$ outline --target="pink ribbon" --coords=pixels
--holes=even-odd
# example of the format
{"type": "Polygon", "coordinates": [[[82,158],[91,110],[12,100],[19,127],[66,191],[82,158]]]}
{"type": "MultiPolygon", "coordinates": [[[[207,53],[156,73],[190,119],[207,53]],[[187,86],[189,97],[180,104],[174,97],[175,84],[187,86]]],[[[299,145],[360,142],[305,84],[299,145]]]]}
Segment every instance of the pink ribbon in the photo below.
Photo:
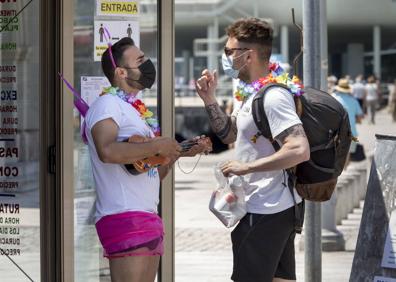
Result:
{"type": "Polygon", "coordinates": [[[104,31],[105,38],[108,43],[107,42],[111,61],[114,68],[115,70],[117,67],[117,65],[116,64],[113,56],[111,46],[112,48],[111,37],[110,33],[106,27],[104,27],[104,28],[105,33],[104,31]]]}
{"type": "MultiPolygon", "coordinates": [[[[73,94],[74,96],[74,105],[77,109],[81,116],[85,117],[87,112],[89,108],[88,104],[81,98],[81,96],[73,87],[63,76],[61,73],[58,73],[60,77],[65,84],[73,94]]],[[[86,125],[85,121],[84,121],[80,130],[80,132],[83,142],[87,145],[88,141],[85,131],[86,125]]]]}

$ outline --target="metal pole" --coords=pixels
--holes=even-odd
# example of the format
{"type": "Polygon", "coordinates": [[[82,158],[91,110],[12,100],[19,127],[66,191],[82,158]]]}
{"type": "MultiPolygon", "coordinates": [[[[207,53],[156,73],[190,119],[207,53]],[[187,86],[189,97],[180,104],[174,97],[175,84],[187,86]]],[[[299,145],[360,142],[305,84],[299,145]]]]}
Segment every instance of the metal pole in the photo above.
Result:
{"type": "Polygon", "coordinates": [[[283,58],[283,62],[289,64],[290,64],[289,59],[289,30],[287,25],[282,25],[281,28],[281,37],[280,35],[281,40],[280,45],[281,53],[283,58]]]}
{"type": "Polygon", "coordinates": [[[252,5],[253,9],[253,15],[255,18],[259,18],[259,3],[258,1],[254,1],[254,4],[252,5]]]}
{"type": "Polygon", "coordinates": [[[213,50],[212,48],[213,53],[211,54],[213,62],[213,68],[210,70],[213,71],[214,69],[218,70],[218,52],[219,48],[218,44],[219,34],[219,19],[217,15],[214,19],[213,28],[213,33],[212,33],[214,41],[212,46],[213,50]]]}
{"type": "Polygon", "coordinates": [[[213,45],[213,37],[214,39],[213,32],[214,28],[213,26],[209,24],[207,27],[207,33],[208,45],[207,64],[209,70],[212,71],[213,71],[214,67],[213,56],[214,50],[213,45]]]}
{"type": "Polygon", "coordinates": [[[327,87],[328,67],[328,38],[327,15],[327,0],[320,0],[320,36],[321,70],[321,76],[320,89],[326,92],[328,91],[327,87]]]}
{"type": "Polygon", "coordinates": [[[376,25],[378,26],[374,26],[373,31],[373,50],[374,64],[373,71],[375,75],[379,78],[381,78],[381,30],[380,26],[376,25]]]}
{"type": "MultiPolygon", "coordinates": [[[[303,0],[303,27],[304,31],[303,36],[304,47],[303,60],[303,73],[304,85],[313,87],[320,88],[320,75],[321,71],[320,64],[320,60],[321,56],[320,51],[320,1],[314,0],[303,0]]],[[[304,236],[305,258],[305,282],[321,282],[321,204],[308,201],[306,201],[305,230],[304,236]]]]}
{"type": "MultiPolygon", "coordinates": [[[[322,203],[321,207],[322,211],[321,219],[322,233],[322,251],[341,251],[345,249],[345,245],[343,235],[336,229],[335,209],[337,201],[337,191],[335,191],[332,196],[330,200],[322,203]]],[[[326,4],[327,0],[320,0],[320,41],[321,63],[321,82],[320,89],[326,92],[328,91],[327,83],[328,71],[328,43],[327,20],[327,10],[326,4]]]]}

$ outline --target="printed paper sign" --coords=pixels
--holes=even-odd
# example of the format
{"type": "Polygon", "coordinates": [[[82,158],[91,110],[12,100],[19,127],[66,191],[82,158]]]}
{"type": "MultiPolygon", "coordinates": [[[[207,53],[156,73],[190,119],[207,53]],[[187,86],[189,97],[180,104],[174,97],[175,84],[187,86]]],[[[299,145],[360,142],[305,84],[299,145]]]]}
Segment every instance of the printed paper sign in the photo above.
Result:
{"type": "Polygon", "coordinates": [[[138,21],[106,21],[96,20],[94,26],[94,61],[101,61],[101,57],[102,55],[108,47],[107,38],[105,34],[105,28],[109,31],[111,38],[111,43],[113,44],[122,38],[129,37],[133,39],[135,43],[135,45],[139,47],[140,43],[140,29],[138,21]]]}
{"type": "Polygon", "coordinates": [[[396,268],[396,210],[392,211],[391,216],[389,222],[388,231],[385,242],[383,256],[381,265],[382,267],[391,268],[396,268]]]}
{"type": "Polygon", "coordinates": [[[97,15],[100,16],[114,16],[131,17],[138,16],[139,12],[139,5],[137,1],[119,0],[97,0],[97,15]]]}
{"type": "Polygon", "coordinates": [[[82,99],[86,101],[89,106],[93,103],[103,90],[103,88],[111,86],[110,85],[110,84],[106,77],[88,76],[82,76],[81,79],[81,95],[82,99]]]}
{"type": "Polygon", "coordinates": [[[383,277],[377,276],[375,276],[373,282],[396,282],[396,279],[392,278],[383,277]]]}
{"type": "MultiPolygon", "coordinates": [[[[108,87],[111,86],[107,78],[106,77],[88,76],[82,76],[81,79],[81,96],[84,101],[90,106],[99,96],[102,92],[104,87],[108,87]]],[[[84,120],[84,119],[81,118],[80,123],[81,121],[81,127],[84,120]]]]}

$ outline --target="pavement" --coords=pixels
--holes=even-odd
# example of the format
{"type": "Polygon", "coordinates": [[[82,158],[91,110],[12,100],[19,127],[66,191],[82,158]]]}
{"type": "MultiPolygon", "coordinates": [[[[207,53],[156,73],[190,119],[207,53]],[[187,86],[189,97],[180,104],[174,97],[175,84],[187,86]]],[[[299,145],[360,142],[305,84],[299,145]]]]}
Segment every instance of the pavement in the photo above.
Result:
{"type": "MultiPolygon", "coordinates": [[[[202,156],[196,170],[190,174],[184,174],[176,164],[175,203],[176,234],[175,247],[175,282],[221,282],[229,281],[232,270],[232,258],[230,238],[231,229],[225,228],[208,209],[209,198],[216,184],[213,172],[214,165],[218,162],[233,159],[233,150],[216,155],[202,156]]],[[[76,243],[76,259],[75,263],[76,281],[97,281],[100,274],[100,281],[110,281],[108,266],[108,262],[102,258],[96,233],[91,222],[86,220],[90,218],[94,196],[88,194],[75,199],[76,243]]],[[[38,203],[32,203],[32,199],[38,199],[38,188],[21,192],[21,202],[25,208],[21,212],[19,230],[20,243],[19,248],[23,250],[23,255],[13,257],[16,263],[24,269],[34,281],[39,281],[40,274],[39,259],[40,246],[39,241],[39,210],[34,208],[38,203]]],[[[322,282],[333,281],[339,282],[348,281],[356,243],[356,236],[351,236],[350,248],[345,252],[328,252],[322,254],[322,282]]],[[[376,125],[371,125],[364,121],[362,125],[358,125],[359,139],[364,145],[367,152],[373,151],[375,143],[375,134],[381,134],[396,135],[396,124],[391,121],[391,117],[384,111],[378,112],[376,125]]],[[[27,281],[26,277],[4,256],[0,256],[0,281],[14,282],[27,281]]],[[[297,249],[296,254],[296,264],[298,281],[304,281],[304,252],[297,249]]],[[[195,164],[198,158],[189,158],[178,162],[181,168],[188,172],[195,164]]],[[[357,230],[359,225],[348,226],[357,230]]]]}
{"type": "MultiPolygon", "coordinates": [[[[175,260],[176,282],[215,282],[231,281],[230,276],[232,272],[232,257],[230,237],[231,229],[224,227],[220,222],[208,209],[208,204],[211,193],[216,186],[213,169],[217,162],[232,159],[234,154],[233,149],[216,155],[203,156],[194,172],[190,174],[184,174],[177,164],[175,168],[176,177],[175,186],[175,220],[176,234],[175,247],[176,251],[175,260]]],[[[339,282],[348,281],[352,264],[356,242],[351,242],[352,247],[344,252],[322,252],[322,282],[335,281],[339,282]]],[[[370,124],[365,120],[358,126],[359,140],[364,146],[367,153],[373,152],[375,145],[375,134],[396,135],[396,124],[392,122],[390,115],[384,109],[377,114],[375,125],[370,124]]],[[[304,252],[296,248],[296,269],[298,281],[304,281],[304,252]]],[[[198,158],[183,159],[178,163],[183,170],[189,171],[194,165],[198,158]]],[[[356,233],[359,226],[359,220],[354,227],[356,233]]],[[[296,240],[296,245],[298,244],[299,236],[296,240]]]]}

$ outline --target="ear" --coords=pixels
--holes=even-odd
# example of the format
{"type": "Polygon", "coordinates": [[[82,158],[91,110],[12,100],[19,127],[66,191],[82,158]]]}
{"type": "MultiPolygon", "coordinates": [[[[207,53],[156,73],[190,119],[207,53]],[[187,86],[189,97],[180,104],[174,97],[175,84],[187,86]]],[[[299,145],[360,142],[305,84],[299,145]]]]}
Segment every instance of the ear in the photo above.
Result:
{"type": "Polygon", "coordinates": [[[253,60],[253,56],[255,56],[254,51],[255,50],[248,50],[247,55],[246,63],[247,61],[247,63],[251,63],[253,60]]]}
{"type": "Polygon", "coordinates": [[[115,70],[115,77],[122,78],[120,79],[125,79],[127,76],[128,75],[126,69],[118,67],[115,70]]]}

